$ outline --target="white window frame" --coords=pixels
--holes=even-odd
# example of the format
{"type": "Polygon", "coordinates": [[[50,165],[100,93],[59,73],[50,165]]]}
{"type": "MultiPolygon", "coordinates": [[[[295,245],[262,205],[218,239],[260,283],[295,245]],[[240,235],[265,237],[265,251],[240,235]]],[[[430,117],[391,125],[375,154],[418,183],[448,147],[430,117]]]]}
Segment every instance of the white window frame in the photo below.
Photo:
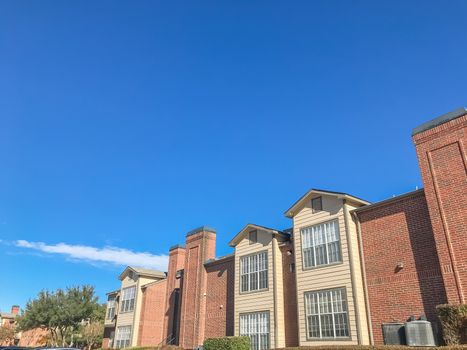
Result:
{"type": "Polygon", "coordinates": [[[112,297],[108,299],[107,306],[106,318],[107,320],[111,320],[115,317],[116,311],[116,297],[112,297]]]}
{"type": "Polygon", "coordinates": [[[129,324],[128,326],[121,326],[117,327],[117,332],[115,339],[115,348],[120,349],[129,347],[131,344],[132,328],[129,324]]]}
{"type": "Polygon", "coordinates": [[[239,328],[240,332],[240,336],[249,336],[251,343],[251,350],[264,350],[270,348],[270,315],[269,311],[259,311],[261,312],[244,313],[240,314],[239,317],[240,326],[239,328]]]}
{"type": "Polygon", "coordinates": [[[304,270],[342,263],[342,253],[340,235],[339,222],[337,218],[332,220],[307,227],[301,229],[302,262],[304,270]]]}
{"type": "Polygon", "coordinates": [[[258,253],[240,257],[240,293],[245,293],[261,291],[268,289],[268,267],[268,251],[263,251],[258,253]]]}
{"type": "Polygon", "coordinates": [[[136,286],[133,286],[122,289],[120,304],[121,304],[120,312],[123,313],[127,312],[131,312],[133,311],[135,306],[136,292],[136,286]]]}
{"type": "Polygon", "coordinates": [[[332,289],[304,292],[305,302],[306,336],[308,340],[322,340],[351,339],[351,334],[349,320],[347,295],[345,287],[332,289]]]}

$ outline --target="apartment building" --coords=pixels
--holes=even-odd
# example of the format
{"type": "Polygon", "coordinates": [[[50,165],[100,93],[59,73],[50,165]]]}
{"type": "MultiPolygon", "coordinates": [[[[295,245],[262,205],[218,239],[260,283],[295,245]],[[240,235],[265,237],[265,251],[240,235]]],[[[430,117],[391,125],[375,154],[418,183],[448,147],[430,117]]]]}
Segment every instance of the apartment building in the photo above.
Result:
{"type": "Polygon", "coordinates": [[[149,322],[146,316],[149,311],[145,303],[145,293],[149,285],[153,285],[158,282],[165,283],[166,275],[164,272],[134,267],[127,267],[120,275],[121,286],[119,290],[108,293],[106,315],[104,325],[104,338],[103,347],[123,348],[137,345],[140,338],[140,326],[145,323],[149,322]]]}
{"type": "Polygon", "coordinates": [[[119,348],[136,345],[176,344],[186,349],[196,349],[206,338],[233,335],[249,336],[254,350],[296,346],[360,344],[384,344],[382,326],[387,323],[407,321],[411,317],[427,316],[440,340],[435,306],[444,303],[465,303],[467,298],[467,110],[463,108],[439,117],[414,129],[413,136],[425,188],[373,204],[348,193],[311,189],[285,211],[285,216],[291,219],[291,228],[275,229],[249,223],[234,236],[229,244],[234,250],[233,254],[216,259],[216,229],[204,226],[187,233],[185,243],[170,247],[168,273],[128,267],[120,276],[121,286],[119,290],[109,293],[104,347],[119,348]]]}

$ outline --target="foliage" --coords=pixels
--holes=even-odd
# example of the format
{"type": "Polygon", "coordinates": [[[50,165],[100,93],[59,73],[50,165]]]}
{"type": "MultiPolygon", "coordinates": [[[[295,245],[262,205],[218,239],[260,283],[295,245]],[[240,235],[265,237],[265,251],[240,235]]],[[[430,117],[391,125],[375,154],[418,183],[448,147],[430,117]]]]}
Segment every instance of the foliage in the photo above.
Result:
{"type": "Polygon", "coordinates": [[[83,348],[84,347],[89,350],[98,346],[102,344],[104,329],[104,322],[100,320],[96,320],[89,322],[84,325],[80,327],[78,338],[76,342],[83,348]]]}
{"type": "Polygon", "coordinates": [[[204,341],[204,350],[250,350],[250,339],[247,337],[224,337],[222,338],[209,338],[204,341]]]}
{"type": "Polygon", "coordinates": [[[443,331],[443,337],[446,344],[449,345],[461,344],[463,340],[466,341],[466,339],[462,338],[466,336],[467,328],[467,304],[453,305],[444,304],[437,306],[437,310],[438,316],[441,322],[443,331]]]}
{"type": "Polygon", "coordinates": [[[1,326],[0,327],[0,344],[9,344],[13,342],[14,340],[15,335],[15,331],[14,327],[11,327],[3,325],[1,326]]]}
{"type": "Polygon", "coordinates": [[[28,302],[24,311],[23,317],[19,322],[19,330],[27,330],[42,327],[46,328],[50,333],[50,341],[52,346],[65,346],[73,344],[74,334],[84,323],[99,319],[103,319],[103,311],[99,309],[103,307],[97,303],[97,298],[94,294],[94,288],[90,286],[83,286],[81,287],[72,287],[65,290],[59,289],[54,292],[42,291],[38,294],[37,298],[28,302]]]}

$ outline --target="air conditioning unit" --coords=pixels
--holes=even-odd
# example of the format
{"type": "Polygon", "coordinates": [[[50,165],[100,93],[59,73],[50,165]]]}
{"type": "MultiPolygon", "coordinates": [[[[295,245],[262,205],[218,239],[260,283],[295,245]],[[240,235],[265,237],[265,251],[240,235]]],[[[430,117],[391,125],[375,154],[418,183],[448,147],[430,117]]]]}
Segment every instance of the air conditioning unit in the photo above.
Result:
{"type": "Polygon", "coordinates": [[[404,323],[385,323],[387,324],[382,324],[383,338],[385,345],[406,345],[406,339],[405,334],[404,323]]]}
{"type": "Polygon", "coordinates": [[[431,323],[427,321],[418,320],[420,321],[413,321],[405,323],[405,333],[407,345],[412,346],[436,346],[433,332],[431,323]]]}

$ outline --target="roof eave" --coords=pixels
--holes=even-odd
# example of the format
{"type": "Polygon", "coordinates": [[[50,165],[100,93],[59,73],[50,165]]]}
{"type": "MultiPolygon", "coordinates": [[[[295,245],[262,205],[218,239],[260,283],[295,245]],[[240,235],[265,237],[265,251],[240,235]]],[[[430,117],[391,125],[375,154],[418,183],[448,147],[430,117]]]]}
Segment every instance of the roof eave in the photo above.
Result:
{"type": "Polygon", "coordinates": [[[269,232],[273,234],[277,234],[285,236],[289,236],[288,234],[283,232],[279,230],[274,229],[250,223],[251,224],[247,224],[229,243],[229,246],[234,247],[243,239],[244,232],[250,227],[259,230],[261,230],[269,232]]]}
{"type": "Polygon", "coordinates": [[[304,202],[308,200],[311,195],[316,194],[326,195],[330,196],[334,196],[338,198],[350,200],[359,204],[366,205],[372,204],[371,203],[360,198],[350,195],[346,193],[336,192],[316,189],[312,189],[307,192],[294,203],[289,209],[284,212],[284,215],[289,218],[293,218],[296,213],[296,209],[302,206],[304,202]]]}

